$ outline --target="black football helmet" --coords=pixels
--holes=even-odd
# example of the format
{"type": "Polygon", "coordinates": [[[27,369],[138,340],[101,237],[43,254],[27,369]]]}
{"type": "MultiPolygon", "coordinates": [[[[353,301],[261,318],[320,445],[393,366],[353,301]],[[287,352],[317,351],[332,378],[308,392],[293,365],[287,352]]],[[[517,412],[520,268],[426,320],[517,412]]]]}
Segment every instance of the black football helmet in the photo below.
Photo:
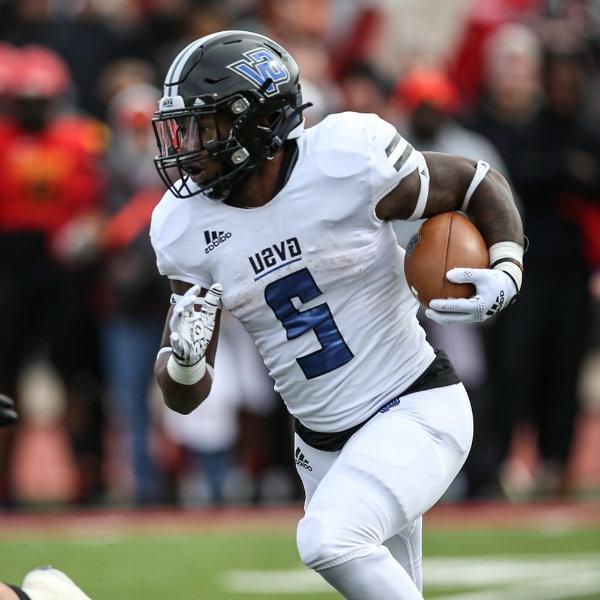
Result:
{"type": "Polygon", "coordinates": [[[252,173],[265,160],[271,158],[285,140],[300,136],[303,130],[302,110],[311,104],[303,104],[297,64],[284,48],[265,36],[245,31],[224,31],[205,36],[190,44],[180,52],[171,65],[164,82],[164,93],[153,121],[159,152],[154,162],[162,179],[177,197],[187,197],[202,193],[216,200],[225,200],[234,186],[252,173]],[[206,182],[202,176],[195,181],[191,178],[201,169],[202,161],[217,159],[221,170],[206,182]]]}

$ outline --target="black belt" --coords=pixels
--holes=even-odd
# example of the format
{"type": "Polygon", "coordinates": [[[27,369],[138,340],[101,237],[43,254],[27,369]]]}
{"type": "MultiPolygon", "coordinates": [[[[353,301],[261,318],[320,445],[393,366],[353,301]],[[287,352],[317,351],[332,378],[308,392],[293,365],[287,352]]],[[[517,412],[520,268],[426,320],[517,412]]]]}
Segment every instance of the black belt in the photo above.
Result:
{"type": "Polygon", "coordinates": [[[387,402],[377,410],[364,421],[348,429],[338,432],[320,432],[314,431],[303,425],[298,419],[294,418],[294,425],[296,433],[305,443],[316,449],[326,451],[337,451],[341,450],[350,437],[378,413],[385,412],[400,403],[400,398],[413,393],[460,383],[459,379],[446,353],[441,350],[435,350],[436,357],[421,375],[407,388],[398,396],[387,402]]]}

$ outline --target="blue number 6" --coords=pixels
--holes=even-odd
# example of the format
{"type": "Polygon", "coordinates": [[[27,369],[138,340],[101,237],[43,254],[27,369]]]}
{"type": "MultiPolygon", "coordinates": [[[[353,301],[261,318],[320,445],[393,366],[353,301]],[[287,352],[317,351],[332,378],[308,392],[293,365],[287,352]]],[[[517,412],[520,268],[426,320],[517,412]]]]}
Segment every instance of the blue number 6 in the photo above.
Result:
{"type": "Polygon", "coordinates": [[[322,294],[308,269],[304,268],[271,283],[265,287],[265,297],[266,301],[286,330],[288,340],[294,339],[313,329],[322,349],[296,359],[306,378],[312,379],[336,369],[350,361],[354,356],[341,335],[334,320],[328,305],[324,303],[304,311],[297,310],[291,300],[296,297],[303,303],[309,302],[322,294]]]}

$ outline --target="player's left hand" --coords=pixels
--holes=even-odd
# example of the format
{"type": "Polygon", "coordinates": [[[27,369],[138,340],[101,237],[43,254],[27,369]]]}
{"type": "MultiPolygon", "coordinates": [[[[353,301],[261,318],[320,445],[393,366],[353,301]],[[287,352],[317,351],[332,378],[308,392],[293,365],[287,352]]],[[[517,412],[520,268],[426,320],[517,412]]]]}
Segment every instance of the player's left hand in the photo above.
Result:
{"type": "Polygon", "coordinates": [[[17,419],[17,414],[14,408],[14,404],[13,400],[4,394],[0,394],[0,427],[6,426],[14,423],[17,419]]]}
{"type": "Polygon", "coordinates": [[[447,272],[446,277],[451,283],[469,283],[474,285],[476,289],[475,295],[467,299],[462,298],[452,299],[434,299],[429,303],[429,307],[425,312],[426,316],[439,324],[468,323],[484,321],[510,304],[517,292],[516,285],[510,276],[502,270],[496,269],[484,269],[454,268],[447,272]]]}
{"type": "Polygon", "coordinates": [[[174,359],[180,366],[192,366],[203,360],[214,331],[216,316],[223,290],[221,284],[213,284],[204,297],[199,297],[201,287],[196,285],[187,290],[183,296],[172,294],[173,310],[169,325],[171,330],[170,339],[174,359]],[[197,303],[202,307],[197,312],[194,308],[197,303]]]}

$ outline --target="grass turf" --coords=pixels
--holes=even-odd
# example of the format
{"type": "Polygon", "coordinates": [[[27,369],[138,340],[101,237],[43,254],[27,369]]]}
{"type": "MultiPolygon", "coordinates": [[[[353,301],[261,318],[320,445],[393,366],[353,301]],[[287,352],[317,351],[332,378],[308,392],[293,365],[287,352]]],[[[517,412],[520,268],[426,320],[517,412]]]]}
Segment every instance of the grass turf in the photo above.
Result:
{"type": "MultiPolygon", "coordinates": [[[[129,535],[121,537],[102,536],[92,539],[73,538],[63,539],[58,538],[20,541],[15,537],[0,540],[0,579],[11,582],[19,582],[25,572],[33,566],[51,564],[68,572],[94,600],[162,600],[174,598],[178,600],[213,600],[281,598],[287,600],[331,599],[340,597],[334,593],[275,594],[227,592],[224,588],[226,573],[232,570],[266,570],[303,569],[295,549],[294,532],[251,533],[212,532],[180,535],[129,535]]],[[[548,556],[589,553],[597,557],[600,550],[600,527],[554,531],[510,530],[426,531],[424,545],[426,557],[497,556],[512,558],[544,555],[548,556]]],[[[460,589],[426,588],[426,598],[435,598],[460,589]]],[[[598,600],[600,593],[596,595],[578,596],[579,600],[598,600]]]]}

